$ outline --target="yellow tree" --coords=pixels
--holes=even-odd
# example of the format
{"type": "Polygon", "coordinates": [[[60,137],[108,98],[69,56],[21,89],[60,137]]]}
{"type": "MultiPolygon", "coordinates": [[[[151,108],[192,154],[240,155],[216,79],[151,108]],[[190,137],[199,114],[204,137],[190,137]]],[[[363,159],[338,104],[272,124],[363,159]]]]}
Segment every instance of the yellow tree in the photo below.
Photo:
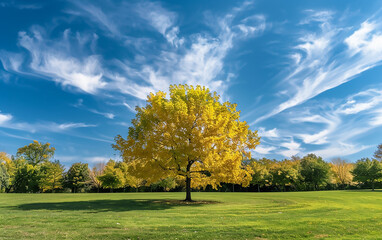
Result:
{"type": "Polygon", "coordinates": [[[228,102],[221,103],[219,95],[210,92],[208,88],[199,86],[195,87],[186,85],[171,85],[168,99],[165,93],[160,91],[155,94],[151,93],[148,97],[146,107],[136,107],[137,113],[133,120],[126,139],[118,135],[115,139],[116,143],[112,146],[120,152],[123,159],[129,166],[131,174],[146,181],[147,185],[169,177],[182,177],[186,184],[186,201],[191,201],[191,188],[202,188],[210,185],[215,189],[221,182],[247,185],[251,182],[251,171],[250,166],[244,166],[243,159],[249,159],[251,151],[259,144],[260,139],[255,131],[251,131],[248,124],[240,120],[240,112],[236,110],[236,105],[228,102]]]}
{"type": "Polygon", "coordinates": [[[46,143],[44,144],[34,140],[33,142],[28,145],[25,146],[18,149],[17,153],[17,157],[23,157],[29,164],[36,165],[45,162],[49,161],[54,155],[55,151],[55,148],[50,146],[50,143],[46,143]]]}
{"type": "Polygon", "coordinates": [[[102,186],[102,182],[97,178],[102,175],[103,175],[104,167],[105,169],[105,164],[103,163],[98,163],[91,169],[90,170],[89,175],[91,179],[92,184],[96,189],[97,187],[97,192],[99,192],[99,190],[102,186]]]}
{"type": "Polygon", "coordinates": [[[352,169],[353,171],[354,165],[350,163],[349,163],[345,160],[340,158],[336,158],[334,159],[333,159],[330,165],[334,176],[335,183],[337,184],[346,185],[351,184],[353,177],[351,173],[352,169]]]}
{"type": "Polygon", "coordinates": [[[11,159],[8,154],[4,152],[0,152],[0,165],[3,165],[7,171],[7,172],[9,175],[9,184],[12,185],[14,181],[14,176],[16,171],[16,167],[14,162],[11,159]]]}

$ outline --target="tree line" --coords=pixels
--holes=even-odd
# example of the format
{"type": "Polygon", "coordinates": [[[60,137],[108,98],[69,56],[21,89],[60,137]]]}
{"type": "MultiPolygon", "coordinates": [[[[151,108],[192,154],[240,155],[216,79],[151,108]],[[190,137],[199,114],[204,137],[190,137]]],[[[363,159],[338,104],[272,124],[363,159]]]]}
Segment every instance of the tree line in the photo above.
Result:
{"type": "MultiPolygon", "coordinates": [[[[153,183],[149,183],[143,178],[138,178],[130,174],[128,163],[121,161],[110,160],[105,164],[100,163],[91,168],[85,163],[73,163],[66,172],[64,167],[59,161],[54,159],[55,148],[51,147],[49,143],[42,143],[34,141],[28,145],[20,148],[15,156],[10,156],[3,152],[0,153],[0,192],[34,193],[39,192],[84,192],[117,191],[182,191],[186,187],[183,179],[176,176],[163,178],[153,183]]],[[[247,159],[242,161],[242,165],[250,169],[252,179],[249,186],[244,187],[236,186],[236,191],[290,191],[358,188],[370,188],[374,190],[375,186],[381,186],[382,176],[382,144],[380,144],[372,158],[363,158],[354,163],[350,163],[340,158],[334,159],[330,162],[326,162],[320,157],[313,154],[309,154],[303,157],[293,157],[281,161],[266,158],[256,159],[247,159]]],[[[215,190],[220,191],[234,191],[234,185],[222,182],[215,190]]],[[[214,190],[209,186],[204,186],[204,190],[214,190]]]]}

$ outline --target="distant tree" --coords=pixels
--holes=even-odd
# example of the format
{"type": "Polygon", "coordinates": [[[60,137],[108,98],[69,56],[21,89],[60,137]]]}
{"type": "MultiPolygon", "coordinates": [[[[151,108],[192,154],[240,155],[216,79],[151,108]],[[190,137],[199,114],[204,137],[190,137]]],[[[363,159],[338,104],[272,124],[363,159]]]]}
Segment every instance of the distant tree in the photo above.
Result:
{"type": "Polygon", "coordinates": [[[109,160],[104,169],[103,174],[98,177],[102,184],[102,187],[110,189],[112,193],[113,189],[123,187],[125,183],[125,179],[123,174],[121,170],[116,166],[116,162],[113,160],[109,160]]]}
{"type": "Polygon", "coordinates": [[[15,192],[24,193],[38,192],[39,190],[39,183],[40,177],[39,170],[39,166],[30,164],[24,159],[23,158],[19,158],[14,161],[15,163],[16,169],[14,177],[13,188],[15,192]]]}
{"type": "Polygon", "coordinates": [[[71,188],[72,192],[75,193],[77,192],[91,183],[90,174],[88,166],[88,164],[80,163],[74,163],[69,169],[65,176],[64,181],[64,185],[69,188],[71,188]]]}
{"type": "Polygon", "coordinates": [[[53,162],[45,162],[41,164],[40,169],[40,173],[39,186],[42,191],[50,191],[54,192],[57,189],[61,189],[63,185],[63,180],[64,166],[60,164],[61,163],[57,160],[53,162]]]}
{"type": "Polygon", "coordinates": [[[102,186],[102,182],[97,178],[102,175],[104,171],[105,165],[104,163],[98,163],[91,169],[90,170],[89,175],[91,179],[91,183],[93,187],[95,187],[97,190],[98,193],[99,191],[102,186]]]}
{"type": "Polygon", "coordinates": [[[340,158],[336,158],[332,160],[330,165],[333,173],[334,179],[334,183],[342,185],[349,185],[352,181],[353,175],[352,177],[351,171],[353,168],[353,164],[349,163],[345,160],[340,158]]]}
{"type": "Polygon", "coordinates": [[[151,185],[154,189],[160,187],[158,188],[162,188],[165,191],[169,191],[174,188],[177,187],[177,183],[175,178],[165,178],[167,179],[163,179],[151,185]]]}
{"type": "Polygon", "coordinates": [[[259,138],[256,131],[251,131],[248,124],[240,119],[240,112],[236,109],[236,105],[228,102],[222,103],[219,96],[215,93],[211,93],[207,88],[199,86],[195,87],[186,85],[171,85],[168,98],[164,92],[151,93],[148,97],[146,107],[137,107],[136,117],[133,121],[126,140],[118,134],[114,148],[120,152],[123,160],[131,166],[131,174],[140,179],[145,179],[147,185],[169,177],[181,177],[186,183],[186,201],[191,201],[191,187],[198,188],[203,188],[209,185],[216,189],[222,182],[229,183],[248,185],[251,179],[251,170],[249,166],[243,166],[242,161],[249,158],[251,152],[259,143],[259,138]]]}
{"type": "Polygon", "coordinates": [[[40,163],[49,161],[54,155],[55,149],[56,148],[50,147],[50,143],[47,143],[43,144],[35,140],[31,143],[23,147],[19,148],[16,155],[18,158],[23,157],[29,164],[36,165],[40,163]]]}
{"type": "Polygon", "coordinates": [[[371,183],[372,187],[373,192],[374,190],[375,182],[381,179],[382,177],[382,164],[378,161],[375,159],[370,160],[369,158],[362,158],[356,162],[354,169],[351,171],[354,177],[353,180],[358,182],[365,183],[371,183]]]}
{"type": "Polygon", "coordinates": [[[271,175],[271,183],[277,187],[281,190],[285,191],[286,186],[292,186],[296,184],[299,178],[299,172],[297,168],[297,166],[294,162],[287,160],[282,160],[284,161],[274,162],[270,168],[269,172],[271,175]]]}
{"type": "Polygon", "coordinates": [[[123,162],[116,162],[116,167],[120,169],[122,172],[124,177],[125,187],[129,187],[127,186],[133,187],[137,187],[141,185],[142,181],[141,179],[137,178],[130,173],[133,171],[129,170],[129,165],[125,162],[121,161],[123,162]]]}
{"type": "MultiPolygon", "coordinates": [[[[7,186],[5,190],[8,191],[9,191],[9,189],[12,185],[14,181],[14,177],[16,169],[14,163],[8,155],[4,152],[0,152],[0,166],[4,166],[2,167],[6,170],[7,174],[8,177],[5,178],[9,179],[7,181],[7,186]]],[[[4,184],[3,186],[5,186],[4,184]]],[[[4,170],[3,171],[4,173],[4,170]]],[[[4,175],[5,177],[5,174],[4,175]]]]}
{"type": "Polygon", "coordinates": [[[10,177],[5,166],[6,165],[0,164],[0,192],[4,192],[9,186],[10,181],[10,177]]]}
{"type": "Polygon", "coordinates": [[[257,160],[252,160],[250,164],[251,167],[253,171],[252,177],[251,184],[257,185],[258,191],[259,192],[260,192],[260,188],[261,186],[266,184],[269,183],[269,175],[270,175],[269,171],[265,165],[261,162],[257,160]]]}
{"type": "Polygon", "coordinates": [[[313,154],[308,154],[301,159],[300,166],[300,173],[303,180],[307,185],[312,187],[314,190],[318,190],[319,186],[323,184],[328,182],[330,177],[330,165],[321,158],[313,154]]]}
{"type": "Polygon", "coordinates": [[[377,149],[374,154],[374,158],[380,161],[382,161],[382,144],[379,144],[377,147],[377,149]]]}

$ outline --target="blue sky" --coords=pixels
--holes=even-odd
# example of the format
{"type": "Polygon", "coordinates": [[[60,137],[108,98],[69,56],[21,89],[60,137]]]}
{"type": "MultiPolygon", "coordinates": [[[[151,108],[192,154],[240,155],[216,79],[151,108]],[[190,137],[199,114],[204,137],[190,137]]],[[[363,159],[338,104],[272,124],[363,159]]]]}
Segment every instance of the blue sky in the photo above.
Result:
{"type": "Polygon", "coordinates": [[[148,93],[168,89],[170,84],[200,84],[218,92],[224,99],[237,103],[243,120],[247,121],[262,137],[261,143],[254,153],[254,157],[267,157],[279,159],[313,152],[329,160],[334,157],[342,157],[354,161],[361,157],[370,157],[382,139],[382,1],[318,1],[162,1],[74,1],[0,1],[0,150],[15,155],[17,148],[35,140],[51,143],[57,149],[55,157],[67,165],[77,161],[92,163],[118,157],[111,146],[116,135],[126,136],[136,105],[143,106],[148,93]]]}

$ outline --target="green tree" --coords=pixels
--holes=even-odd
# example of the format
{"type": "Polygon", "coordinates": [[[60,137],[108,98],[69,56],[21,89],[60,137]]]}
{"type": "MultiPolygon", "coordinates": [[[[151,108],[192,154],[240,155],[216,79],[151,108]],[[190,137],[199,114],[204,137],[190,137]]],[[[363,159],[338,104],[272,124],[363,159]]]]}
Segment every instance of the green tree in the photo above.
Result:
{"type": "Polygon", "coordinates": [[[50,160],[54,155],[55,151],[55,148],[51,147],[50,148],[50,143],[47,143],[43,144],[35,140],[31,143],[23,147],[19,148],[16,155],[18,158],[23,157],[29,164],[36,165],[40,163],[46,162],[50,160]]]}
{"type": "Polygon", "coordinates": [[[227,102],[222,103],[219,96],[215,93],[211,93],[207,88],[199,86],[195,87],[186,85],[171,85],[169,97],[163,92],[151,93],[148,97],[146,107],[136,107],[137,113],[133,120],[126,139],[118,134],[114,148],[120,152],[123,160],[131,166],[130,173],[139,179],[145,179],[147,185],[169,177],[175,178],[180,177],[185,181],[186,189],[186,201],[191,201],[191,188],[204,188],[209,185],[216,189],[222,182],[249,185],[251,178],[251,168],[242,164],[244,158],[249,159],[251,151],[259,144],[259,138],[256,131],[251,131],[248,124],[240,119],[240,112],[236,109],[237,105],[227,102]]]}
{"type": "Polygon", "coordinates": [[[252,160],[250,164],[251,167],[253,171],[252,177],[251,184],[257,185],[258,191],[259,192],[260,192],[260,188],[261,186],[266,184],[269,183],[269,176],[270,174],[268,168],[267,170],[267,166],[260,161],[256,160],[252,160]]]}
{"type": "Polygon", "coordinates": [[[11,188],[12,184],[13,186],[15,172],[16,170],[15,164],[9,156],[9,155],[4,152],[0,152],[0,165],[4,166],[6,170],[8,175],[9,175],[9,185],[8,183],[9,188],[7,190],[8,192],[10,187],[11,188]]]}
{"type": "Polygon", "coordinates": [[[88,164],[80,163],[74,163],[69,169],[65,176],[64,181],[66,187],[71,188],[72,192],[75,193],[77,192],[91,183],[90,172],[88,166],[88,164]]]}
{"type": "Polygon", "coordinates": [[[25,159],[21,158],[15,160],[16,171],[15,172],[14,179],[13,188],[15,192],[23,193],[38,192],[39,190],[39,181],[40,177],[39,170],[39,166],[33,165],[28,163],[25,159]]]}
{"type": "Polygon", "coordinates": [[[40,169],[40,173],[39,186],[42,191],[50,191],[54,192],[57,189],[61,189],[62,187],[64,168],[64,166],[60,164],[61,163],[57,160],[53,161],[55,162],[45,162],[41,164],[40,169]]]}
{"type": "Polygon", "coordinates": [[[377,149],[374,154],[374,158],[380,161],[382,161],[382,144],[379,144],[377,147],[377,149]]]}
{"type": "Polygon", "coordinates": [[[363,158],[359,160],[358,160],[355,165],[353,170],[351,172],[354,176],[353,180],[358,182],[365,183],[371,183],[372,187],[373,192],[374,190],[374,186],[376,181],[380,180],[382,177],[382,164],[378,161],[375,159],[370,160],[369,158],[363,158]]]}
{"type": "Polygon", "coordinates": [[[0,192],[2,192],[6,190],[9,186],[10,181],[10,177],[5,166],[6,165],[0,164],[0,192]]]}
{"type": "Polygon", "coordinates": [[[274,162],[275,163],[270,166],[271,183],[276,186],[281,190],[285,191],[286,186],[294,186],[297,182],[299,178],[299,172],[297,168],[297,166],[294,162],[287,160],[282,160],[284,161],[274,162]]]}
{"type": "Polygon", "coordinates": [[[301,159],[300,166],[300,173],[304,183],[311,187],[311,189],[318,190],[321,185],[327,183],[329,180],[331,171],[330,165],[326,162],[320,157],[319,157],[314,154],[307,154],[309,155],[305,156],[301,159]]]}
{"type": "Polygon", "coordinates": [[[103,187],[106,188],[110,189],[112,193],[113,189],[123,187],[125,183],[125,180],[124,175],[121,170],[116,166],[116,162],[113,160],[109,160],[105,167],[102,175],[97,178],[101,181],[103,187]]]}

